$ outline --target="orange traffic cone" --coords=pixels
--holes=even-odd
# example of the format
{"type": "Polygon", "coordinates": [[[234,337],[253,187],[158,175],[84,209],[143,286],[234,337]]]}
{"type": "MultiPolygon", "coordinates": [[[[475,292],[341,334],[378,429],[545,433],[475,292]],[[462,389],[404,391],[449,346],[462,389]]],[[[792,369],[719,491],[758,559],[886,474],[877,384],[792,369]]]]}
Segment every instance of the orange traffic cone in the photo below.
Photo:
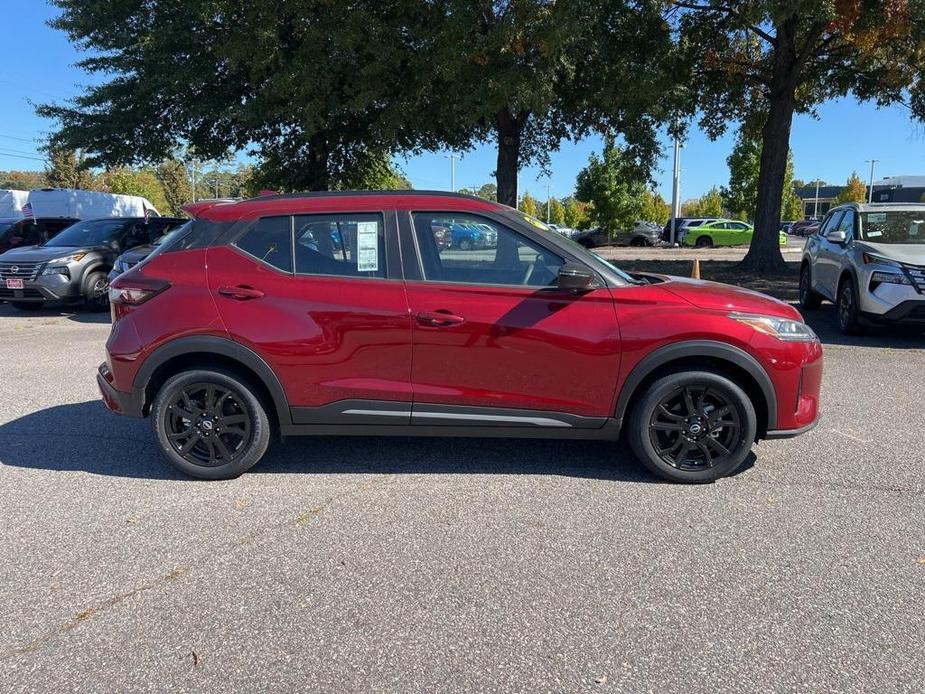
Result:
{"type": "Polygon", "coordinates": [[[700,259],[693,259],[693,265],[692,269],[691,278],[700,280],[701,277],[700,270],[700,259]]]}

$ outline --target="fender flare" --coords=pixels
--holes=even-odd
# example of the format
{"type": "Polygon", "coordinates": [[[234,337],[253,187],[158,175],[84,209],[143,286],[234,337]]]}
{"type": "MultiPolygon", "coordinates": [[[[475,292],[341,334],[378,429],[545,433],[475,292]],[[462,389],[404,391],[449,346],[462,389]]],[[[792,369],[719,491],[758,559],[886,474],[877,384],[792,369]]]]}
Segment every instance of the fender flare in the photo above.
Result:
{"type": "Polygon", "coordinates": [[[286,394],[277,376],[270,366],[255,352],[241,344],[228,339],[214,336],[201,335],[178,338],[158,348],[147,357],[137,373],[133,382],[133,390],[143,403],[147,386],[156,370],[171,359],[188,354],[217,354],[237,361],[254,373],[270,394],[280,425],[291,425],[291,415],[286,394]]]}
{"type": "Polygon", "coordinates": [[[642,382],[658,368],[674,360],[692,357],[706,357],[728,362],[746,371],[757,383],[767,404],[767,431],[776,429],[778,407],[776,393],[772,381],[764,368],[756,359],[746,352],[730,344],[712,340],[692,340],[672,344],[659,348],[642,359],[631,371],[624,382],[619,395],[614,416],[620,421],[624,418],[630,400],[642,382]]]}

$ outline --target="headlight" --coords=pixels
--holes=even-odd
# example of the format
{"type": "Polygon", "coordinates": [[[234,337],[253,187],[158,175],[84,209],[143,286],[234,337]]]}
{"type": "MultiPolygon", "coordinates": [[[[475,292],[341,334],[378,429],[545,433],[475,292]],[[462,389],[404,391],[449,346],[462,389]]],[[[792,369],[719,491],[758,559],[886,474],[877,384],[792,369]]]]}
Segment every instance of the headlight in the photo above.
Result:
{"type": "Polygon", "coordinates": [[[65,266],[48,266],[40,273],[43,275],[62,275],[67,277],[71,277],[68,268],[65,266]]]}
{"type": "Polygon", "coordinates": [[[85,252],[79,252],[71,255],[66,256],[54,259],[48,262],[51,264],[63,264],[71,262],[78,262],[88,254],[85,252]]]}
{"type": "Polygon", "coordinates": [[[870,282],[872,287],[877,284],[886,283],[904,285],[911,285],[912,283],[910,279],[905,275],[906,274],[880,271],[876,271],[872,273],[870,282]]]}
{"type": "Polygon", "coordinates": [[[863,262],[866,264],[879,264],[897,268],[901,268],[898,262],[870,253],[866,252],[862,254],[863,262]]]}
{"type": "Polygon", "coordinates": [[[817,340],[816,335],[809,326],[802,322],[794,320],[753,314],[732,313],[728,316],[734,320],[749,325],[760,332],[770,335],[783,341],[806,342],[817,340]]]}

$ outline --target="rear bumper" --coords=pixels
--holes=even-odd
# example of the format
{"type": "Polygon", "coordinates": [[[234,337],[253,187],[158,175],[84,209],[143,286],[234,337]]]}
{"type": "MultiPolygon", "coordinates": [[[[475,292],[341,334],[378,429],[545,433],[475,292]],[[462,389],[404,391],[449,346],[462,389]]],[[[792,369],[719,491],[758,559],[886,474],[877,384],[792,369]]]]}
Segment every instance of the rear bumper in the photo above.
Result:
{"type": "Polygon", "coordinates": [[[762,438],[767,440],[780,439],[786,439],[793,438],[813,430],[819,424],[819,419],[818,418],[809,424],[798,428],[785,430],[776,430],[768,431],[762,438]]]}
{"type": "Polygon", "coordinates": [[[109,410],[115,413],[135,417],[143,417],[143,400],[140,393],[133,392],[129,393],[116,390],[112,383],[112,373],[107,364],[103,362],[98,369],[97,376],[97,383],[104,403],[109,410]]]}

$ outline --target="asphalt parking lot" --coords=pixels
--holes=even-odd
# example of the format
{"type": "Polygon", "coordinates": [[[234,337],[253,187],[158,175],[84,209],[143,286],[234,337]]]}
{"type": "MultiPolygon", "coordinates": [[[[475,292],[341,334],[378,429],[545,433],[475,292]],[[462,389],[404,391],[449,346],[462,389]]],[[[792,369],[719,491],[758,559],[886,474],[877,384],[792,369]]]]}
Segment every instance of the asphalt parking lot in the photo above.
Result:
{"type": "Polygon", "coordinates": [[[925,675],[925,453],[922,412],[925,389],[925,337],[892,331],[850,340],[837,334],[832,306],[808,317],[825,342],[824,420],[814,432],[797,440],[760,443],[752,466],[714,485],[691,487],[661,483],[644,473],[621,448],[601,443],[409,439],[294,439],[275,447],[265,462],[235,482],[199,482],[180,477],[158,459],[146,423],[109,415],[98,399],[94,378],[108,330],[108,316],[48,309],[27,317],[3,303],[0,322],[0,690],[393,691],[921,691],[925,675]]]}

